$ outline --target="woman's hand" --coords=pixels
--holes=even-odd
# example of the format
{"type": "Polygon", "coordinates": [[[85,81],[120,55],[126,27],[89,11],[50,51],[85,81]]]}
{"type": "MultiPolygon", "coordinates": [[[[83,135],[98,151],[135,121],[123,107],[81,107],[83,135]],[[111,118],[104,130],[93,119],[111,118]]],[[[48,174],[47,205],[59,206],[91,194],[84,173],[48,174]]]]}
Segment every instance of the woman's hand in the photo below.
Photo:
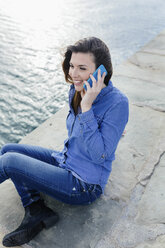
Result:
{"type": "Polygon", "coordinates": [[[105,75],[105,71],[101,77],[101,72],[99,68],[98,73],[98,81],[92,76],[94,75],[90,75],[90,77],[92,81],[92,87],[90,87],[89,83],[86,81],[84,81],[85,84],[87,88],[87,90],[86,92],[84,88],[80,93],[82,98],[81,105],[82,112],[84,112],[88,111],[91,107],[93,102],[104,87],[105,87],[104,83],[105,75]]]}

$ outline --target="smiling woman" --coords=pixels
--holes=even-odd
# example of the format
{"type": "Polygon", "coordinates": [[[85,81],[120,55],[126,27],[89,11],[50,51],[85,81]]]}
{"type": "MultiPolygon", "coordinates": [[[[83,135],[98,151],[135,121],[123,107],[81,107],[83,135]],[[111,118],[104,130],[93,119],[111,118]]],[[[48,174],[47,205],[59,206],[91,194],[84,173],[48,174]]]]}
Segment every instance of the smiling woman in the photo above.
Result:
{"type": "Polygon", "coordinates": [[[73,51],[72,56],[70,61],[69,76],[72,78],[75,88],[76,91],[82,91],[83,89],[83,87],[84,81],[88,79],[91,73],[92,75],[95,70],[96,70],[96,66],[94,62],[94,58],[92,54],[88,53],[81,53],[83,52],[75,53],[73,51]]]}
{"type": "Polygon", "coordinates": [[[120,0],[112,1],[105,0],[100,7],[100,0],[84,1],[71,0],[67,1],[42,0],[44,1],[0,0],[1,6],[0,20],[1,34],[0,44],[1,54],[0,111],[3,111],[0,117],[5,116],[4,120],[0,120],[3,137],[3,144],[0,154],[0,184],[10,178],[14,184],[22,202],[25,212],[25,216],[18,228],[4,237],[3,244],[8,247],[27,243],[44,228],[51,228],[59,219],[58,214],[47,207],[41,198],[40,192],[50,195],[60,201],[70,204],[90,204],[102,195],[111,172],[112,163],[115,158],[115,152],[129,115],[128,99],[120,90],[113,86],[111,79],[112,73],[111,59],[108,48],[103,41],[95,37],[80,40],[67,48],[63,63],[64,76],[63,78],[60,60],[58,56],[59,48],[82,37],[82,33],[86,36],[92,35],[104,38],[109,46],[110,43],[114,64],[119,63],[134,52],[164,27],[164,7],[164,0],[150,1],[136,0],[124,1],[120,0]],[[18,144],[9,142],[16,142],[46,119],[66,102],[68,88],[69,84],[69,111],[66,121],[68,133],[68,137],[64,142],[64,147],[62,151],[57,151],[37,146],[18,144]],[[100,75],[99,71],[97,81],[92,77],[92,73],[100,64],[104,65],[108,73],[106,77],[100,75]],[[90,77],[94,85],[90,87],[86,81],[90,77]],[[82,82],[86,83],[87,88],[86,92],[82,87],[82,82]],[[154,9],[160,8],[157,15],[154,9]],[[89,12],[94,18],[89,19],[89,12]],[[105,53],[99,52],[98,47],[101,51],[105,49],[105,53]],[[63,81],[65,76],[68,85],[63,81]],[[16,131],[12,138],[14,127],[16,131]],[[104,54],[104,59],[100,56],[104,54]]]}
{"type": "MultiPolygon", "coordinates": [[[[89,110],[98,93],[108,84],[113,72],[110,53],[108,48],[104,42],[99,39],[95,37],[91,37],[90,39],[84,39],[79,41],[73,46],[69,46],[65,54],[65,59],[63,63],[63,69],[65,76],[66,81],[74,84],[76,91],[73,100],[73,108],[76,114],[78,113],[78,109],[81,101],[81,106],[82,112],[89,110]],[[108,73],[105,78],[105,75],[101,78],[99,70],[99,77],[100,79],[98,84],[96,84],[96,89],[97,91],[95,95],[90,95],[90,101],[85,101],[87,97],[87,93],[85,96],[85,91],[83,87],[84,82],[88,88],[89,95],[90,93],[90,88],[87,81],[90,76],[91,78],[93,73],[101,64],[105,65],[108,73]]],[[[94,77],[92,80],[95,83],[94,77]]]]}
{"type": "Polygon", "coordinates": [[[0,184],[10,178],[13,182],[21,199],[25,211],[25,215],[19,227],[12,232],[6,235],[3,239],[3,245],[7,247],[21,245],[28,242],[44,228],[49,228],[55,224],[59,219],[58,215],[45,205],[41,199],[40,192],[47,194],[62,202],[74,205],[83,205],[90,204],[99,198],[103,193],[109,177],[117,146],[128,120],[129,110],[127,97],[114,86],[110,80],[112,75],[112,65],[109,50],[103,41],[95,37],[91,37],[80,40],[72,46],[68,46],[64,56],[63,69],[66,81],[70,83],[69,100],[69,105],[70,109],[67,118],[68,139],[64,141],[64,147],[62,151],[47,149],[43,147],[20,144],[7,144],[3,146],[0,152],[0,184]],[[102,64],[107,69],[107,75],[103,74],[98,69],[97,81],[92,75],[96,68],[102,64]],[[90,77],[92,81],[91,87],[86,80],[90,77]],[[84,82],[87,87],[85,91],[83,87],[84,82]],[[74,97],[78,95],[80,99],[74,97]]]}

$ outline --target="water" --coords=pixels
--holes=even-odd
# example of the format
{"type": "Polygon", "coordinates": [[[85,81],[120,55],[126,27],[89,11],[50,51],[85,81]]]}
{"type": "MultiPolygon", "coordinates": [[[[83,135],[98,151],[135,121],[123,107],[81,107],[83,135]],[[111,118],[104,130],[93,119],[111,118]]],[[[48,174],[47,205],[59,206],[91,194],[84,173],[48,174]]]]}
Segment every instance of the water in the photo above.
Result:
{"type": "Polygon", "coordinates": [[[61,53],[66,46],[73,43],[82,37],[91,36],[96,36],[104,40],[109,47],[111,52],[114,67],[133,54],[165,28],[165,1],[163,0],[104,0],[62,0],[58,1],[52,0],[0,0],[0,147],[4,144],[10,142],[18,142],[22,137],[30,132],[61,108],[68,100],[68,86],[65,82],[61,66],[62,58],[61,53]]]}

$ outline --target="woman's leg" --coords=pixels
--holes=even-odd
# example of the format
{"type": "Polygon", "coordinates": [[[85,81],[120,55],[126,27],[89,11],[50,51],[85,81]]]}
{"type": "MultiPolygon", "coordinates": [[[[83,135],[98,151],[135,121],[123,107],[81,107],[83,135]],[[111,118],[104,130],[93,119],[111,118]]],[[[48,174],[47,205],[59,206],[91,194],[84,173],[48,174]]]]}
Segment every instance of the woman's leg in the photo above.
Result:
{"type": "MultiPolygon", "coordinates": [[[[84,183],[72,176],[71,172],[56,166],[49,163],[44,162],[38,159],[27,156],[27,155],[15,152],[9,152],[9,150],[4,153],[4,149],[0,158],[0,183],[10,178],[14,183],[21,198],[23,205],[25,208],[25,215],[23,220],[19,227],[14,231],[6,235],[3,239],[3,245],[7,246],[20,245],[28,242],[44,228],[42,227],[50,227],[55,224],[58,220],[58,215],[39,201],[37,201],[38,193],[43,192],[63,202],[73,204],[88,204],[93,201],[101,195],[101,190],[94,185],[91,185],[84,183]]],[[[44,157],[42,153],[40,159],[44,157]]],[[[18,146],[22,149],[24,147],[18,146]]]]}
{"type": "MultiPolygon", "coordinates": [[[[39,146],[35,146],[24,144],[23,144],[10,143],[3,146],[0,152],[0,155],[3,155],[10,152],[11,153],[15,152],[18,153],[23,154],[30,157],[35,158],[41,161],[58,166],[58,163],[51,155],[53,151],[53,150],[45,148],[39,146]]],[[[21,198],[23,206],[25,207],[27,205],[31,204],[31,203],[40,199],[40,192],[36,190],[26,186],[26,183],[19,180],[14,180],[15,179],[12,180],[21,198]]]]}
{"type": "Polygon", "coordinates": [[[3,146],[0,151],[0,155],[2,155],[8,152],[14,152],[23,154],[42,161],[48,163],[53,164],[57,166],[58,166],[58,164],[54,157],[51,156],[51,155],[54,150],[53,150],[46,148],[38,146],[31,145],[25,144],[10,143],[3,146]]]}
{"type": "Polygon", "coordinates": [[[34,201],[31,197],[30,191],[35,191],[42,192],[51,196],[63,202],[71,204],[88,204],[94,200],[101,195],[101,191],[95,190],[94,186],[89,185],[84,183],[83,187],[79,180],[72,176],[71,172],[64,169],[33,158],[27,156],[23,154],[12,152],[8,152],[0,156],[0,183],[10,178],[14,183],[17,187],[18,193],[19,193],[24,207],[29,205],[34,201]]]}

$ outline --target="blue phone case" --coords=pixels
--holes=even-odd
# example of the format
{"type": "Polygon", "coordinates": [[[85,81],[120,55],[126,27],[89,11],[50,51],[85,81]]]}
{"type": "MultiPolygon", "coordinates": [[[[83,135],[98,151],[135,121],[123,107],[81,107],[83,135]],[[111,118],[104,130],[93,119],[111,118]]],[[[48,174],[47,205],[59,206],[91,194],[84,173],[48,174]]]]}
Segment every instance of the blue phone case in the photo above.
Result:
{"type": "MultiPolygon", "coordinates": [[[[104,66],[105,65],[100,65],[97,69],[93,74],[93,75],[97,82],[98,71],[100,68],[101,72],[101,77],[105,71],[106,76],[107,75],[107,71],[104,66]]],[[[92,88],[92,81],[90,77],[87,81],[90,85],[92,88]]],[[[86,91],[87,89],[87,88],[85,84],[84,83],[83,87],[86,91]]]]}

